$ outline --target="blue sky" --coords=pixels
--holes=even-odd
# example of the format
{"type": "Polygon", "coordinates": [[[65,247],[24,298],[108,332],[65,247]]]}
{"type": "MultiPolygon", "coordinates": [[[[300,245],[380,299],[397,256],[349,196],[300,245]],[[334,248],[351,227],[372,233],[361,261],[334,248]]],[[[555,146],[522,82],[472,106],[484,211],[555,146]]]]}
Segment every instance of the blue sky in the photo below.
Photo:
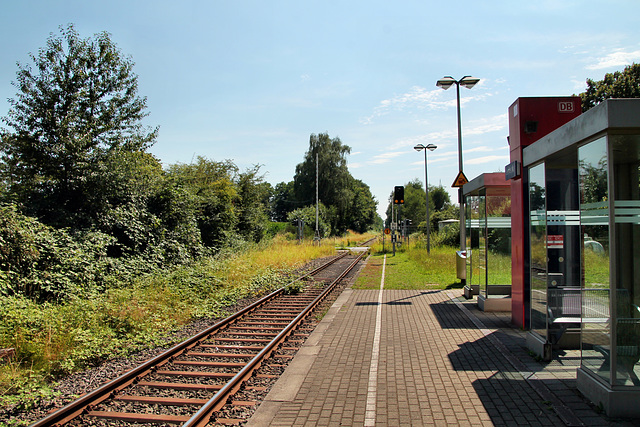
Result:
{"type": "Polygon", "coordinates": [[[509,161],[507,109],[519,96],[565,96],[583,92],[586,78],[601,80],[605,74],[640,60],[640,2],[633,0],[460,1],[447,3],[428,1],[170,1],[45,1],[4,1],[0,18],[0,117],[8,112],[7,98],[15,96],[16,62],[27,63],[29,51],[35,53],[59,27],[72,22],[83,38],[107,30],[121,50],[133,58],[139,79],[139,93],[148,98],[148,125],[161,126],[158,140],[151,150],[164,164],[190,163],[195,155],[218,161],[231,159],[243,170],[259,163],[268,183],[290,182],[307,149],[310,135],[325,132],[353,148],[348,160],[352,175],[368,184],[379,203],[378,211],[383,214],[393,187],[417,179],[424,183],[424,155],[413,150],[415,143],[434,144],[439,147],[429,154],[429,183],[446,187],[456,203],[458,198],[450,187],[458,172],[456,105],[455,88],[445,91],[434,86],[439,77],[472,75],[482,80],[472,90],[461,89],[464,171],[469,180],[484,172],[502,171],[509,161]]]}

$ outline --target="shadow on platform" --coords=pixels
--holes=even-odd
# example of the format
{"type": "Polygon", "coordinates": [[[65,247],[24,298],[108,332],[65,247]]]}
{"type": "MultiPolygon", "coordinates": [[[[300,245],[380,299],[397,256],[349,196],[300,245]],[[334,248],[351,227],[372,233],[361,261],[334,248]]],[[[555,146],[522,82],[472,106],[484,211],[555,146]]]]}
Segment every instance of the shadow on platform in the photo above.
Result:
{"type": "MultiPolygon", "coordinates": [[[[418,294],[382,303],[384,305],[412,305],[412,301],[406,301],[406,300],[415,298],[419,297],[423,295],[440,292],[438,289],[433,291],[423,291],[418,294]]],[[[379,302],[368,302],[356,302],[354,306],[377,306],[379,302]]]]}

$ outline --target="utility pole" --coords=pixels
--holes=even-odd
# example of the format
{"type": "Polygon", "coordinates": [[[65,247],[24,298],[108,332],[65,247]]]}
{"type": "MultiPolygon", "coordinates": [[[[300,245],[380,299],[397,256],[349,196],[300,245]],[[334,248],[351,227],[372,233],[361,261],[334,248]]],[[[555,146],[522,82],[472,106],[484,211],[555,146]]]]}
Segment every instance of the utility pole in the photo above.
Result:
{"type": "Polygon", "coordinates": [[[318,153],[316,153],[316,216],[315,231],[315,235],[314,240],[318,242],[318,245],[320,240],[319,229],[319,170],[318,153]]]}

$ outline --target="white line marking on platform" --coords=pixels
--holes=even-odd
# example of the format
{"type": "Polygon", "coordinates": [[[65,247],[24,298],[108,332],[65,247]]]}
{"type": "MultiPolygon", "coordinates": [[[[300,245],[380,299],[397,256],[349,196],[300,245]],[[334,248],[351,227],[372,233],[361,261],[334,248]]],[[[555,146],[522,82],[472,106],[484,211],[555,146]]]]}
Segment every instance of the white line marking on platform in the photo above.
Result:
{"type": "Polygon", "coordinates": [[[364,426],[367,427],[375,426],[376,417],[377,380],[380,349],[381,324],[383,293],[385,275],[386,261],[386,254],[383,260],[383,265],[376,315],[376,321],[372,354],[369,376],[364,426]]]}

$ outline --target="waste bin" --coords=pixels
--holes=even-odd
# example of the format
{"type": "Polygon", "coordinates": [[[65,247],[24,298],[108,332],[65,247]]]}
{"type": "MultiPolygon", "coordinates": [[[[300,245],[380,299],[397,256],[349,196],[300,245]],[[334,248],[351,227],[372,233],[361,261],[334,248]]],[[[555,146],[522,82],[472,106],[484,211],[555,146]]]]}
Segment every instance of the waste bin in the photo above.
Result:
{"type": "Polygon", "coordinates": [[[467,272],[466,259],[467,261],[467,251],[456,251],[456,266],[457,278],[462,280],[466,280],[467,272]]]}

